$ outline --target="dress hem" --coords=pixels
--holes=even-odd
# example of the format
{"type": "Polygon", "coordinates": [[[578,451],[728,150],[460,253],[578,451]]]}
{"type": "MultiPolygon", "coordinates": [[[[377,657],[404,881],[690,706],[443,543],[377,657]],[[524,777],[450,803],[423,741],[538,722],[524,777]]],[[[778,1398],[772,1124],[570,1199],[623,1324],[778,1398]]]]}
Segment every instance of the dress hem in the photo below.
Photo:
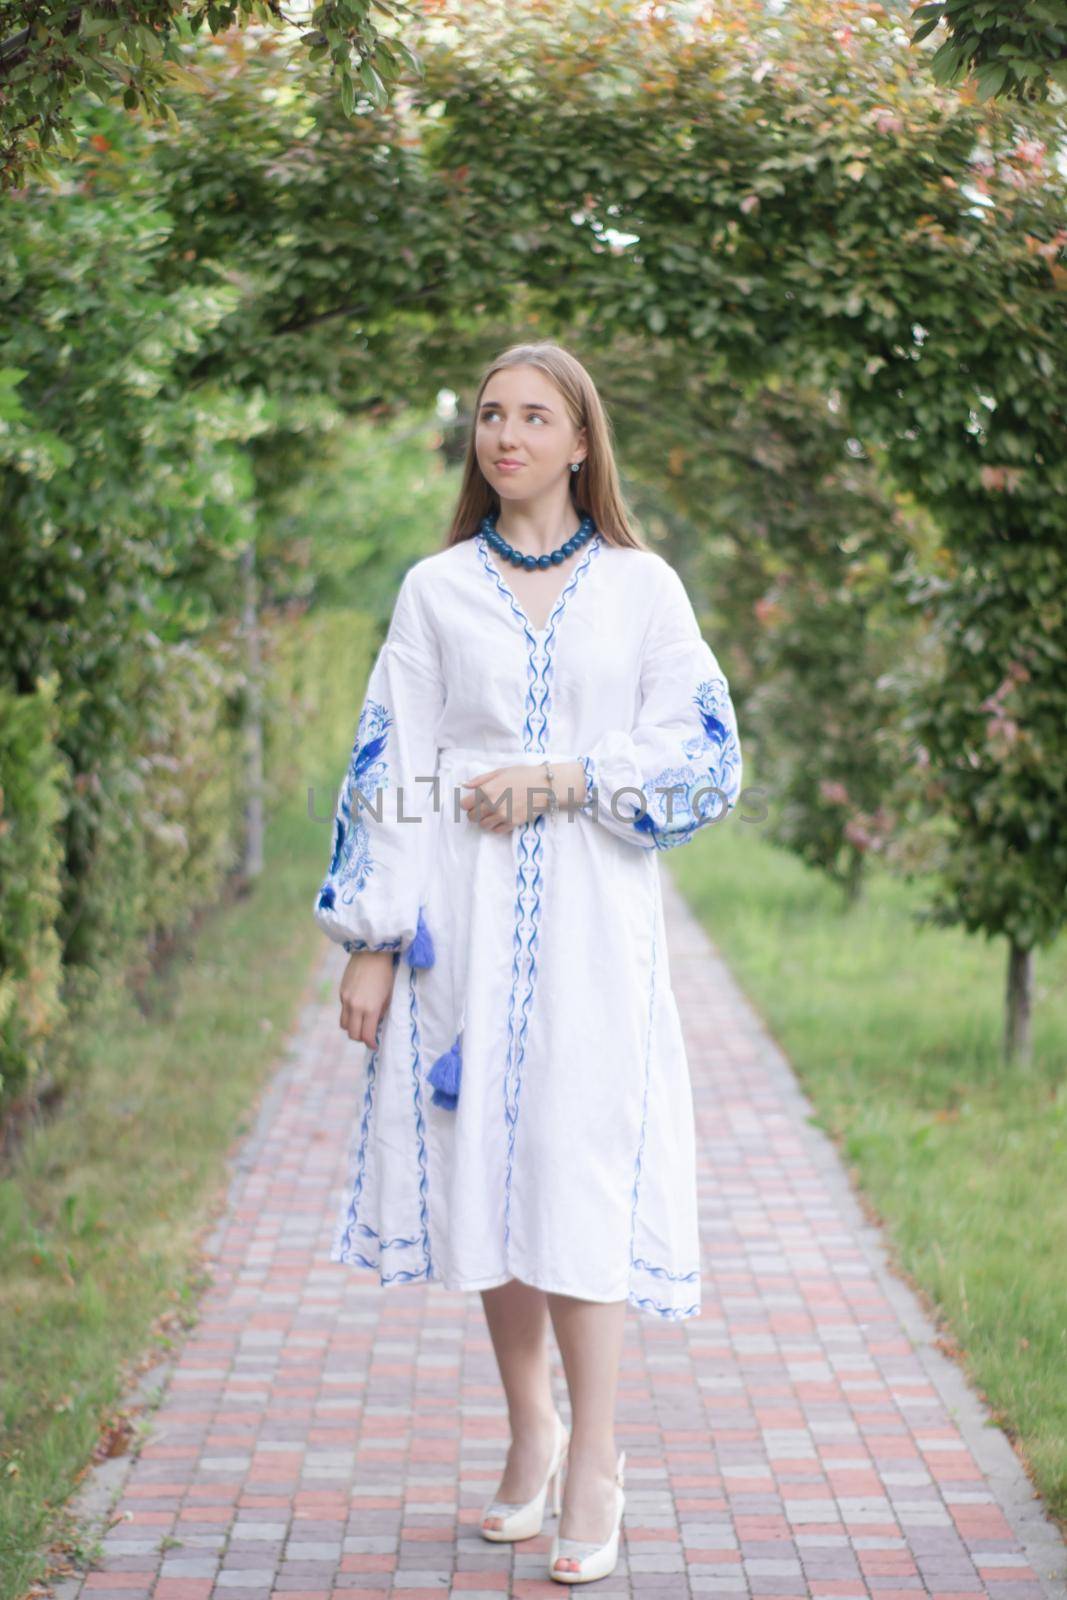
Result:
{"type": "Polygon", "coordinates": [[[333,1253],[329,1258],[333,1263],[360,1267],[378,1274],[380,1287],[389,1288],[396,1284],[421,1280],[438,1285],[451,1293],[474,1293],[500,1286],[515,1279],[547,1293],[554,1293],[599,1304],[613,1303],[624,1300],[635,1309],[663,1319],[684,1320],[700,1314],[701,1308],[699,1294],[694,1304],[675,1306],[661,1304],[631,1288],[613,1295],[599,1296],[559,1287],[523,1271],[511,1271],[482,1279],[449,1282],[435,1271],[382,1277],[379,1266],[359,1257],[354,1259],[333,1253]]]}

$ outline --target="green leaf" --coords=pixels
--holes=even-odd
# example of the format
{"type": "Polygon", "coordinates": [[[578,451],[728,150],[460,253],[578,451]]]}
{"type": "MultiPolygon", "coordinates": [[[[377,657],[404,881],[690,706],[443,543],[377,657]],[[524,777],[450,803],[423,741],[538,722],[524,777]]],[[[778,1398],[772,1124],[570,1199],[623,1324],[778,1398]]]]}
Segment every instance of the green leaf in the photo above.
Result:
{"type": "Polygon", "coordinates": [[[976,81],[979,99],[986,100],[998,92],[1004,85],[1008,78],[1010,70],[1007,66],[994,63],[983,67],[976,75],[976,81]]]}
{"type": "Polygon", "coordinates": [[[364,84],[379,102],[384,102],[387,98],[387,93],[385,85],[379,74],[371,62],[365,61],[360,64],[359,73],[360,77],[364,84]]]}

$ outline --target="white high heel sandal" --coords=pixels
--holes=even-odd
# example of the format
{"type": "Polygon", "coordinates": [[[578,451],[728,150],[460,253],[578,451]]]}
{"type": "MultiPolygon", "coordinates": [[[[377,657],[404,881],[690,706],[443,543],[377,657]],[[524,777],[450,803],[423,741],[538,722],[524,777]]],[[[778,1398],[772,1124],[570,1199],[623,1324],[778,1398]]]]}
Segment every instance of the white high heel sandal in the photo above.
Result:
{"type": "Polygon", "coordinates": [[[553,1536],[548,1565],[549,1576],[554,1580],[566,1583],[582,1583],[605,1577],[613,1571],[617,1563],[619,1538],[625,1502],[623,1489],[625,1453],[622,1449],[617,1460],[615,1487],[616,1506],[614,1530],[606,1543],[599,1546],[589,1542],[559,1537],[558,1530],[553,1536]],[[560,1557],[574,1559],[577,1563],[577,1570],[557,1569],[556,1562],[560,1557]]]}
{"type": "Polygon", "coordinates": [[[509,1542],[535,1537],[541,1533],[544,1517],[546,1497],[551,1486],[551,1509],[558,1516],[561,1504],[561,1474],[569,1443],[569,1435],[565,1424],[556,1412],[557,1434],[556,1446],[546,1479],[537,1495],[525,1504],[492,1500],[487,1504],[482,1514],[481,1533],[488,1541],[509,1542]],[[503,1525],[495,1529],[485,1526],[485,1518],[500,1517],[503,1525]]]}

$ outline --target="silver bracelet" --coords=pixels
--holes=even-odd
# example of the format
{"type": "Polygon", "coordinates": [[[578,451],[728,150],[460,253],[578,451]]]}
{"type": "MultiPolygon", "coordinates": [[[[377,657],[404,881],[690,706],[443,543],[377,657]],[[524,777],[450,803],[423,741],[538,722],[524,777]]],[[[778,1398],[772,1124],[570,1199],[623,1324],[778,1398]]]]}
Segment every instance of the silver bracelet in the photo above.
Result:
{"type": "Polygon", "coordinates": [[[549,790],[548,811],[551,816],[558,815],[560,807],[558,799],[552,787],[555,777],[555,773],[546,757],[543,762],[548,780],[549,790]]]}

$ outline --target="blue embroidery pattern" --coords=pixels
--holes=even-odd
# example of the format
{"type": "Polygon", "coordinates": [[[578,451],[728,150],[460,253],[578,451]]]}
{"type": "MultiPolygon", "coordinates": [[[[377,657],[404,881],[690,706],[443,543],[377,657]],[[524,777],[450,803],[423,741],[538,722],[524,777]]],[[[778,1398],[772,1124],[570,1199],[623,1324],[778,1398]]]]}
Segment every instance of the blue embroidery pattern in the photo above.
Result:
{"type": "Polygon", "coordinates": [[[592,811],[594,802],[594,791],[597,787],[596,766],[593,757],[583,754],[577,758],[582,766],[585,774],[586,786],[586,795],[579,808],[582,811],[592,811]]]}
{"type": "Polygon", "coordinates": [[[630,1244],[630,1262],[631,1280],[637,1271],[646,1272],[655,1279],[695,1285],[696,1300],[688,1304],[666,1305],[642,1295],[632,1285],[627,1296],[630,1303],[667,1319],[679,1320],[699,1314],[700,1308],[699,1267],[683,1274],[673,1273],[634,1255],[634,1243],[639,1196],[639,1187],[646,1128],[650,1060],[656,986],[656,958],[657,948],[656,931],[657,913],[654,905],[651,939],[649,994],[641,1129],[636,1156],[632,1189],[630,1244]]]}
{"type": "Polygon", "coordinates": [[[699,684],[692,700],[698,711],[699,730],[683,743],[684,764],[663,769],[650,783],[645,794],[646,810],[634,819],[634,828],[649,835],[656,849],[665,849],[684,844],[699,827],[722,816],[736,804],[741,766],[740,749],[726,679],[720,675],[699,684]]]}
{"type": "MultiPolygon", "coordinates": [[[[535,987],[541,904],[543,833],[547,814],[542,813],[521,827],[518,843],[512,977],[508,1024],[508,1064],[504,1079],[504,1110],[507,1133],[504,1232],[505,1251],[510,1240],[510,1209],[514,1150],[529,1014],[535,987]]],[[[551,678],[557,625],[569,598],[604,542],[598,531],[589,542],[587,549],[558,597],[545,629],[536,634],[488,553],[488,543],[480,533],[474,539],[486,572],[523,630],[527,643],[527,686],[522,749],[532,753],[545,751],[551,704],[551,678]]]]}
{"type": "Polygon", "coordinates": [[[333,1247],[331,1260],[377,1270],[381,1283],[433,1280],[435,1276],[431,1256],[428,1212],[427,1151],[422,1104],[421,1061],[416,984],[416,968],[408,971],[412,1090],[419,1172],[418,1191],[420,1232],[411,1236],[384,1238],[367,1224],[358,1220],[357,1213],[366,1171],[367,1149],[372,1119],[380,1042],[376,1044],[367,1062],[364,1101],[354,1173],[350,1186],[347,1209],[333,1247]],[[412,1265],[386,1270],[383,1257],[386,1250],[405,1252],[412,1265]],[[368,1255],[356,1246],[355,1236],[367,1242],[368,1255]]]}
{"type": "MultiPolygon", "coordinates": [[[[389,785],[389,770],[385,752],[392,716],[385,706],[368,698],[361,710],[354,748],[339,797],[335,819],[333,851],[326,878],[320,891],[319,909],[332,910],[338,905],[349,905],[364,888],[374,866],[370,846],[370,834],[361,806],[355,803],[356,793],[378,810],[384,801],[378,793],[389,785]]],[[[345,941],[345,950],[399,948],[399,939],[372,946],[359,939],[345,941]]]]}

